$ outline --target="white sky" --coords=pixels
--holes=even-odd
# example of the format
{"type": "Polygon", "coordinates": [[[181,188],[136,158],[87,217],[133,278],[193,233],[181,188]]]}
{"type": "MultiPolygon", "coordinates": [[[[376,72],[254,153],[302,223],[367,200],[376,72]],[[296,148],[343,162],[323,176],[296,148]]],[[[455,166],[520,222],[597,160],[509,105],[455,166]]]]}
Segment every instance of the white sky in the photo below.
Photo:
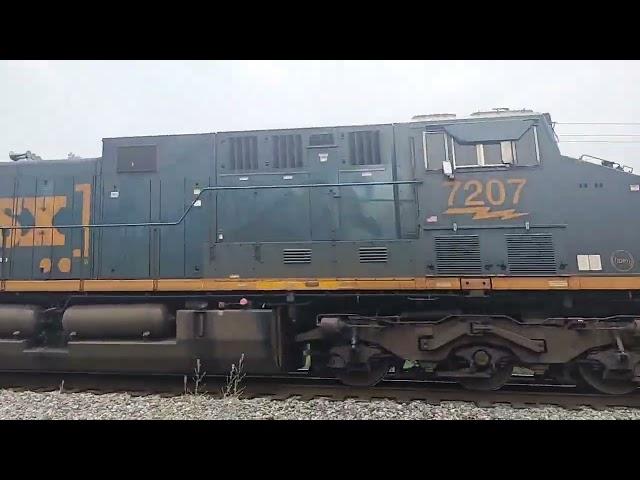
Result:
{"type": "MultiPolygon", "coordinates": [[[[526,108],[550,113],[555,122],[640,122],[640,62],[636,61],[1,61],[0,70],[0,161],[8,160],[8,151],[22,152],[30,150],[44,158],[66,158],[69,151],[84,157],[101,156],[101,138],[154,134],[195,133],[219,131],[402,122],[416,114],[455,113],[461,116],[495,107],[526,108]]],[[[640,124],[636,126],[613,126],[557,125],[557,134],[638,134],[634,137],[575,137],[580,140],[613,140],[639,143],[560,143],[563,153],[574,156],[587,153],[630,165],[640,172],[640,124]]]]}

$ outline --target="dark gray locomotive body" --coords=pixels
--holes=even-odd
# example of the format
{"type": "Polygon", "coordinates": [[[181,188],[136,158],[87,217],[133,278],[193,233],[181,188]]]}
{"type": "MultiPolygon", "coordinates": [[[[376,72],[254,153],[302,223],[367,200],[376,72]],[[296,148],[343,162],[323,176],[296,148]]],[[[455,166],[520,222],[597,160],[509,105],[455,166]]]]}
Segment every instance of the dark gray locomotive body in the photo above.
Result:
{"type": "Polygon", "coordinates": [[[596,164],[560,155],[549,115],[508,111],[465,118],[425,117],[399,124],[104,139],[100,159],[65,161],[24,161],[0,165],[0,222],[3,234],[0,268],[0,369],[188,373],[199,360],[209,372],[224,372],[244,354],[248,372],[265,374],[307,368],[336,375],[349,384],[374,384],[392,368],[397,374],[454,377],[470,388],[500,388],[517,364],[543,376],[582,378],[601,391],[618,393],[635,387],[638,360],[635,351],[640,230],[629,216],[640,199],[640,177],[611,163],[596,164]]]}

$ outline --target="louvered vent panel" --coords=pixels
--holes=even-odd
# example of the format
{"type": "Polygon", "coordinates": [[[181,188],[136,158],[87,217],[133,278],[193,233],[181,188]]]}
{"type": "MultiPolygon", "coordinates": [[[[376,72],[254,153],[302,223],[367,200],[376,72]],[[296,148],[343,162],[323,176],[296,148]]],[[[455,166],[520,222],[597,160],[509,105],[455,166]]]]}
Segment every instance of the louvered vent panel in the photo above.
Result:
{"type": "Polygon", "coordinates": [[[283,249],[283,264],[307,264],[311,263],[311,249],[283,249]]]}
{"type": "Polygon", "coordinates": [[[301,135],[278,135],[276,136],[272,136],[273,152],[272,167],[278,169],[297,168],[302,167],[303,163],[302,159],[303,155],[301,135]]]}
{"type": "Polygon", "coordinates": [[[482,268],[479,244],[479,239],[477,235],[454,235],[450,236],[436,236],[435,240],[437,271],[438,274],[453,275],[478,275],[482,273],[482,268]]]}
{"type": "Polygon", "coordinates": [[[379,131],[358,131],[349,133],[349,156],[351,165],[372,165],[381,164],[380,144],[379,131]]]}
{"type": "Polygon", "coordinates": [[[360,247],[359,252],[359,257],[360,263],[386,263],[388,259],[388,251],[387,247],[360,247]]]}
{"type": "Polygon", "coordinates": [[[513,274],[555,274],[557,270],[552,234],[505,234],[507,250],[509,272],[513,274]]]}
{"type": "Polygon", "coordinates": [[[235,171],[258,170],[257,140],[257,136],[246,136],[244,137],[234,137],[229,139],[230,145],[230,152],[229,167],[231,171],[235,171]]]}

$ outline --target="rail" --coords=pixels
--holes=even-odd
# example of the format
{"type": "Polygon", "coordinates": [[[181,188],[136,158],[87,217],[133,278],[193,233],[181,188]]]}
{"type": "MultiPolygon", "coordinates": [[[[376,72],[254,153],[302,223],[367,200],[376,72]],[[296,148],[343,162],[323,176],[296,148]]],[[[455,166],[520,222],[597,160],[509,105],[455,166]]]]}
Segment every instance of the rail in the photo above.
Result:
{"type": "Polygon", "coordinates": [[[577,159],[583,162],[585,158],[589,158],[599,160],[601,165],[602,166],[614,169],[628,173],[633,173],[633,169],[632,167],[615,162],[591,155],[583,154],[577,159]]]}
{"type": "MultiPolygon", "coordinates": [[[[529,378],[514,376],[510,382],[498,391],[468,391],[449,381],[436,381],[387,378],[375,387],[350,387],[341,385],[331,378],[311,377],[306,374],[285,374],[269,378],[252,376],[245,377],[241,398],[267,398],[273,400],[283,400],[295,398],[301,401],[309,401],[319,398],[341,401],[355,399],[368,401],[386,399],[402,403],[421,401],[436,405],[445,402],[470,402],[479,407],[488,407],[506,404],[514,408],[554,405],[566,409],[578,409],[586,406],[600,410],[617,407],[640,408],[640,392],[623,395],[606,395],[588,392],[571,385],[533,382],[529,378]]],[[[40,372],[6,372],[0,372],[0,388],[13,390],[42,392],[53,391],[69,394],[87,392],[102,394],[129,392],[138,396],[148,395],[179,396],[191,391],[194,381],[190,375],[146,375],[66,373],[40,372]]],[[[209,397],[222,397],[226,379],[221,376],[206,376],[202,381],[200,392],[209,397]]]]}

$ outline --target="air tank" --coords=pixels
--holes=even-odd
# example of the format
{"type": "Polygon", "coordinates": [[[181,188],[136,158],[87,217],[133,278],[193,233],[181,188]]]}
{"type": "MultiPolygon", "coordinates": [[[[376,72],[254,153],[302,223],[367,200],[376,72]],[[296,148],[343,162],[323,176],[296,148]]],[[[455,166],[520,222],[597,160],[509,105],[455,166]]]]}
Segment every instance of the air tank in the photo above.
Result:
{"type": "Polygon", "coordinates": [[[64,331],[72,340],[79,339],[122,339],[165,338],[172,334],[174,320],[165,306],[157,304],[136,304],[130,305],[121,304],[117,305],[82,305],[69,307],[63,314],[62,323],[64,331]]]}
{"type": "Polygon", "coordinates": [[[0,338],[23,338],[35,335],[42,323],[43,315],[43,311],[41,307],[28,305],[0,305],[0,338]]]}

